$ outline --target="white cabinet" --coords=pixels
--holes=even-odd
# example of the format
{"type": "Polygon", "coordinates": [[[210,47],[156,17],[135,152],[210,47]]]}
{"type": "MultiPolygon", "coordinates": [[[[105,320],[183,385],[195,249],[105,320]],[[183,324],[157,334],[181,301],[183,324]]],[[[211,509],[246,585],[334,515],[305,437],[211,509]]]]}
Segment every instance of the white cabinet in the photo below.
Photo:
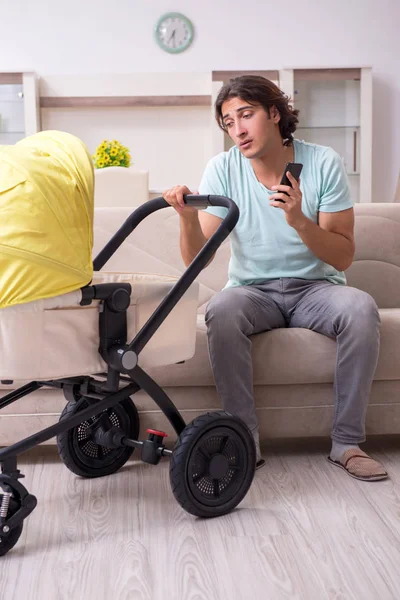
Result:
{"type": "Polygon", "coordinates": [[[299,109],[299,123],[295,134],[295,138],[318,144],[330,146],[341,156],[345,166],[354,202],[371,202],[372,136],[372,68],[357,68],[341,69],[286,69],[280,72],[280,88],[292,98],[294,107],[299,109]]]}
{"type": "Polygon", "coordinates": [[[39,94],[38,89],[37,76],[33,72],[21,73],[3,73],[0,73],[0,145],[14,144],[23,138],[40,130],[39,94]]]}

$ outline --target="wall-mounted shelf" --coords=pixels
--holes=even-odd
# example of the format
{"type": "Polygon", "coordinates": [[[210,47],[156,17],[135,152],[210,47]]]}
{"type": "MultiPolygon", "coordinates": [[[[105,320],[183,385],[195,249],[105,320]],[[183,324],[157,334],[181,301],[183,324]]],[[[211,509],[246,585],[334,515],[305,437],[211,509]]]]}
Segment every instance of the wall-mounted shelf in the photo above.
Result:
{"type": "Polygon", "coordinates": [[[117,108],[126,107],[162,107],[197,106],[211,106],[211,95],[180,95],[174,96],[170,95],[162,96],[104,96],[82,97],[40,97],[40,103],[41,108],[107,108],[113,107],[117,108]]]}
{"type": "Polygon", "coordinates": [[[159,73],[92,74],[82,75],[52,75],[40,80],[40,103],[43,130],[58,129],[72,133],[85,143],[90,153],[94,153],[100,142],[105,139],[116,139],[130,149],[133,163],[136,169],[149,172],[149,184],[151,189],[165,189],[177,182],[183,181],[197,186],[211,153],[210,149],[211,77],[209,72],[182,73],[165,72],[159,73]]]}

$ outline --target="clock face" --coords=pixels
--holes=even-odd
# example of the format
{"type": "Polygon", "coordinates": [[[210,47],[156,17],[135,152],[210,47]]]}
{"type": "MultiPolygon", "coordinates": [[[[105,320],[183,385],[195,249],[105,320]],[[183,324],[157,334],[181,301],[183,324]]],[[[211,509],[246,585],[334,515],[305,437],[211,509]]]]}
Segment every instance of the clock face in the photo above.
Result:
{"type": "Polygon", "coordinates": [[[193,27],[190,21],[183,15],[179,13],[168,13],[160,18],[156,26],[155,31],[156,39],[161,48],[170,53],[178,53],[184,51],[191,43],[193,39],[193,27]]]}

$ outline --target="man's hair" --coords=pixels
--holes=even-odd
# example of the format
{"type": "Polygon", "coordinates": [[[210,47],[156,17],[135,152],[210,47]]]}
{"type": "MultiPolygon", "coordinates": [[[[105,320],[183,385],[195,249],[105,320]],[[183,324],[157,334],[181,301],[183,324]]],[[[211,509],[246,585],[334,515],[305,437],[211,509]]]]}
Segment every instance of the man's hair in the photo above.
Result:
{"type": "Polygon", "coordinates": [[[218,124],[222,130],[226,131],[222,116],[222,104],[231,98],[238,97],[252,105],[258,104],[262,106],[270,117],[270,110],[274,105],[280,114],[279,128],[282,139],[285,146],[290,146],[293,142],[293,134],[297,127],[299,110],[292,108],[289,103],[290,98],[271,81],[261,76],[249,75],[245,75],[233,78],[223,86],[218,95],[215,106],[215,116],[218,124]]]}

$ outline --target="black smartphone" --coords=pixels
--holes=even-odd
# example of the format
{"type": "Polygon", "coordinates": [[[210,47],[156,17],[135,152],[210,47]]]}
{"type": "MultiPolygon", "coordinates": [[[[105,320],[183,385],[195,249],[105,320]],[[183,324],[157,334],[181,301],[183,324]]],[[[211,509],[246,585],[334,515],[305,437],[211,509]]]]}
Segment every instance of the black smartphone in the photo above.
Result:
{"type": "MultiPolygon", "coordinates": [[[[287,176],[286,173],[288,171],[292,174],[295,179],[298,180],[300,176],[303,166],[301,163],[294,163],[288,162],[285,167],[280,183],[280,185],[286,185],[292,187],[292,185],[287,176]]],[[[279,201],[284,202],[283,200],[279,200],[279,201]]]]}
{"type": "Polygon", "coordinates": [[[289,171],[293,176],[296,180],[298,180],[300,176],[303,166],[301,163],[294,163],[288,162],[286,165],[280,184],[281,185],[287,185],[291,187],[292,187],[292,185],[287,177],[286,172],[289,171]]]}

